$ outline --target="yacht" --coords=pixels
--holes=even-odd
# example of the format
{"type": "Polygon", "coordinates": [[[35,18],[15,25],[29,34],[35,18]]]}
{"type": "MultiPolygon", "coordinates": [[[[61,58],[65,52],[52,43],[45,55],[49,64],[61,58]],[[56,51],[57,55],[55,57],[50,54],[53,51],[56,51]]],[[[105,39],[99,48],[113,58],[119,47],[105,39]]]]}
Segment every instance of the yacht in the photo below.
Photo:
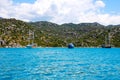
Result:
{"type": "Polygon", "coordinates": [[[34,44],[34,32],[31,32],[29,29],[29,39],[28,37],[29,43],[26,47],[27,48],[33,48],[34,44]],[[31,42],[32,39],[32,44],[31,42]]]}

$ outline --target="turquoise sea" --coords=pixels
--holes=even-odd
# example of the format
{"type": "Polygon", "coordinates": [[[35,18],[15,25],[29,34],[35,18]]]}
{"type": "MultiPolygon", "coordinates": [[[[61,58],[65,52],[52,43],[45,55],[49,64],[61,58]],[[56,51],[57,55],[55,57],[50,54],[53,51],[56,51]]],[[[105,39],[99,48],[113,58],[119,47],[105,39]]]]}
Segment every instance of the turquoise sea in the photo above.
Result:
{"type": "Polygon", "coordinates": [[[101,48],[76,48],[72,49],[64,48],[35,48],[31,49],[23,48],[0,48],[0,80],[120,80],[120,48],[113,48],[109,49],[101,48]]]}

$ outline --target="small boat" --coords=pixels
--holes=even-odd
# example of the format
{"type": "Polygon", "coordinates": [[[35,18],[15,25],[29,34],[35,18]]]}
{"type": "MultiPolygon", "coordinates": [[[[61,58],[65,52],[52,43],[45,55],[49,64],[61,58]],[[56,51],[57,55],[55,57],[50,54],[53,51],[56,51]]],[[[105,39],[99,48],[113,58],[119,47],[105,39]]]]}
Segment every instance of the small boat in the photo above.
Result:
{"type": "Polygon", "coordinates": [[[74,48],[74,44],[73,43],[69,43],[68,46],[68,48],[74,48]]]}
{"type": "Polygon", "coordinates": [[[27,48],[33,48],[33,45],[28,44],[26,47],[27,48]]]}
{"type": "Polygon", "coordinates": [[[103,45],[100,47],[105,48],[111,48],[111,45],[103,45]]]}

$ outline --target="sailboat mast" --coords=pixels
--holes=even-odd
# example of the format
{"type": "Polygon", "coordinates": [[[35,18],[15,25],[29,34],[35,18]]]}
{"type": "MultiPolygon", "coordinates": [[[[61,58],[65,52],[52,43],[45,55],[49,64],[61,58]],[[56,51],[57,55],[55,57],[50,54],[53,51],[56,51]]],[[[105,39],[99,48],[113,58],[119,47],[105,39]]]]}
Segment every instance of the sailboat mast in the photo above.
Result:
{"type": "Polygon", "coordinates": [[[105,37],[105,45],[109,44],[108,43],[108,39],[106,35],[105,37]]]}
{"type": "Polygon", "coordinates": [[[30,43],[30,29],[29,32],[29,36],[28,41],[29,39],[29,45],[30,43]]]}
{"type": "Polygon", "coordinates": [[[33,38],[32,43],[33,45],[34,41],[34,32],[32,32],[32,40],[33,38]]]}
{"type": "Polygon", "coordinates": [[[110,33],[108,33],[108,45],[110,45],[110,33]]]}
{"type": "Polygon", "coordinates": [[[101,48],[111,48],[110,39],[110,31],[109,31],[105,34],[107,34],[105,37],[105,44],[101,46],[103,47],[101,48]]]}

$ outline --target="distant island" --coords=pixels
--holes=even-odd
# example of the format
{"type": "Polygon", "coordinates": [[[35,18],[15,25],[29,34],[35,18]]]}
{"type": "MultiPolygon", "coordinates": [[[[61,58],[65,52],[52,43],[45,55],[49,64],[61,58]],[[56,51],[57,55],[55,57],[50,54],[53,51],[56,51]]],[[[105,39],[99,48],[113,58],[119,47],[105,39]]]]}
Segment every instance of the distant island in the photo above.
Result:
{"type": "Polygon", "coordinates": [[[105,37],[109,32],[111,36],[109,37],[111,38],[110,40],[111,44],[115,47],[120,47],[120,25],[111,25],[105,26],[98,23],[97,22],[93,23],[83,23],[77,24],[71,23],[67,23],[59,25],[55,23],[45,21],[31,22],[26,22],[19,20],[14,19],[10,19],[0,18],[0,47],[7,47],[5,46],[12,47],[25,47],[29,42],[28,37],[29,39],[29,34],[28,36],[29,30],[34,33],[34,42],[38,48],[39,46],[44,47],[66,47],[69,43],[73,43],[75,46],[76,47],[99,47],[103,44],[105,44],[105,37]]]}

